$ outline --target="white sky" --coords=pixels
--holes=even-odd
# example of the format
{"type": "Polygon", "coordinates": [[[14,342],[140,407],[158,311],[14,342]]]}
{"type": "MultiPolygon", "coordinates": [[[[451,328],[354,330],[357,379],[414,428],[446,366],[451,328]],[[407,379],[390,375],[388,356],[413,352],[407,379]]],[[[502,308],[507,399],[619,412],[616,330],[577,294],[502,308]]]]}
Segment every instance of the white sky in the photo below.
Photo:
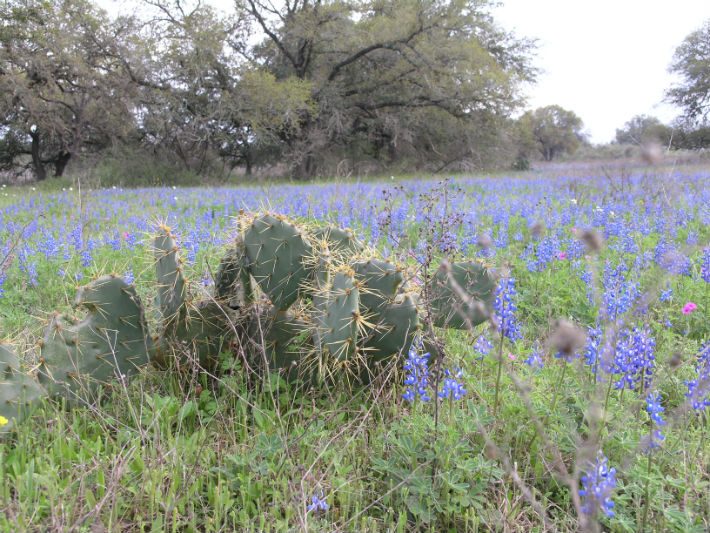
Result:
{"type": "Polygon", "coordinates": [[[494,16],[503,27],[519,35],[539,39],[535,63],[542,71],[537,84],[527,89],[528,104],[531,109],[553,103],[572,110],[581,117],[593,143],[612,141],[616,129],[636,114],[649,114],[668,122],[679,114],[679,109],[663,102],[664,92],[674,81],[668,70],[675,49],[689,33],[699,28],[705,20],[710,19],[710,0],[592,0],[503,0],[504,4],[494,12],[494,16]]]}
{"type": "MultiPolygon", "coordinates": [[[[519,35],[539,39],[535,65],[542,70],[537,84],[527,87],[528,107],[533,108],[554,104],[570,109],[581,117],[593,143],[611,142],[617,129],[636,114],[651,114],[668,123],[681,112],[663,101],[665,91],[674,81],[668,70],[675,49],[689,33],[699,28],[710,16],[710,0],[551,0],[502,0],[502,5],[494,10],[494,17],[503,27],[519,35]]],[[[114,13],[135,3],[131,0],[97,0],[100,5],[114,13]]],[[[228,11],[231,7],[232,0],[206,0],[212,4],[228,11]]]]}

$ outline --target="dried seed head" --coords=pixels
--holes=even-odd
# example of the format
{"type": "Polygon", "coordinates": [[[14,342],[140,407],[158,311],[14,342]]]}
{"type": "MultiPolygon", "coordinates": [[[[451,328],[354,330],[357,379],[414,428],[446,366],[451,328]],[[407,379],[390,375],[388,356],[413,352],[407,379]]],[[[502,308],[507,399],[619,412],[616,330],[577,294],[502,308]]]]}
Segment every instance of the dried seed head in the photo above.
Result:
{"type": "Polygon", "coordinates": [[[651,142],[644,144],[641,148],[641,158],[646,164],[655,166],[663,162],[664,150],[662,146],[657,142],[651,142]]]}
{"type": "Polygon", "coordinates": [[[590,252],[595,253],[600,251],[604,244],[604,240],[602,236],[596,230],[592,229],[586,229],[581,231],[579,238],[585,245],[590,252]]]}
{"type": "Polygon", "coordinates": [[[491,247],[492,241],[491,237],[487,234],[483,234],[479,236],[477,241],[477,245],[483,249],[487,249],[491,247]]]}
{"type": "Polygon", "coordinates": [[[531,235],[535,238],[537,239],[541,238],[545,231],[545,227],[543,222],[541,221],[536,221],[530,228],[531,235]]]}
{"type": "Polygon", "coordinates": [[[678,367],[683,363],[683,359],[681,354],[677,352],[675,352],[672,356],[669,361],[669,366],[673,369],[677,368],[678,367]]]}
{"type": "Polygon", "coordinates": [[[556,324],[553,332],[550,338],[550,344],[555,350],[565,356],[571,356],[586,345],[586,334],[584,330],[568,320],[559,319],[556,324]]]}

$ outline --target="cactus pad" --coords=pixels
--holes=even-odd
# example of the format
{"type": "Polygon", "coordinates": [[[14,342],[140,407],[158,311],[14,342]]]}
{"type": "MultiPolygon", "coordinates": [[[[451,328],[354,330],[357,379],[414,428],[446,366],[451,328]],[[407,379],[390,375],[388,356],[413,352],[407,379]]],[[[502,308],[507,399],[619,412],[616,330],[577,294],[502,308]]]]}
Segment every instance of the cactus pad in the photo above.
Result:
{"type": "Polygon", "coordinates": [[[235,244],[229,248],[221,262],[215,278],[215,298],[234,309],[245,307],[253,301],[253,293],[250,274],[247,265],[247,259],[242,235],[238,235],[235,244]]]}
{"type": "Polygon", "coordinates": [[[312,256],[312,247],[302,232],[285,218],[266,214],[255,218],[245,232],[244,239],[249,269],[252,275],[263,291],[278,309],[285,310],[295,302],[309,273],[305,265],[308,257],[312,256]]]}
{"type": "Polygon", "coordinates": [[[376,361],[392,355],[408,352],[414,338],[420,327],[419,316],[415,295],[407,294],[396,302],[390,303],[380,310],[380,319],[373,330],[365,341],[365,347],[370,361],[376,361]]]}
{"type": "Polygon", "coordinates": [[[359,311],[359,292],[355,280],[354,273],[349,269],[336,272],[332,282],[328,304],[323,317],[323,329],[322,336],[323,348],[338,359],[346,360],[355,352],[359,327],[361,319],[359,311]]]}
{"type": "Polygon", "coordinates": [[[151,343],[141,303],[133,287],[128,285],[119,277],[111,275],[99,278],[78,291],[75,306],[87,310],[87,316],[80,323],[57,314],[47,328],[41,350],[39,380],[52,396],[63,396],[71,401],[79,398],[86,399],[85,392],[93,391],[97,385],[118,377],[128,376],[137,372],[139,367],[147,363],[151,343]]]}
{"type": "Polygon", "coordinates": [[[351,230],[347,229],[343,229],[335,226],[318,227],[311,232],[316,240],[325,240],[331,252],[337,255],[349,256],[364,251],[364,244],[356,238],[351,230]]]}
{"type": "Polygon", "coordinates": [[[7,423],[0,427],[0,435],[10,432],[21,420],[25,418],[36,404],[46,393],[36,380],[20,371],[19,358],[6,346],[0,344],[0,415],[6,419],[7,423]]]}
{"type": "Polygon", "coordinates": [[[211,369],[216,365],[220,353],[224,350],[232,333],[225,310],[218,302],[205,302],[197,306],[188,308],[185,318],[176,323],[174,328],[164,333],[160,347],[153,356],[153,362],[160,367],[165,367],[174,362],[184,365],[197,364],[202,368],[211,369]]]}
{"type": "Polygon", "coordinates": [[[401,269],[387,262],[375,259],[355,263],[353,266],[357,279],[362,285],[363,290],[360,291],[360,299],[363,306],[370,312],[378,316],[381,310],[394,300],[398,289],[403,281],[403,275],[401,269]]]}
{"type": "Polygon", "coordinates": [[[169,227],[161,224],[154,241],[154,247],[156,263],[156,271],[158,287],[158,303],[163,319],[166,323],[175,319],[183,312],[186,294],[186,285],[177,245],[169,227]]]}

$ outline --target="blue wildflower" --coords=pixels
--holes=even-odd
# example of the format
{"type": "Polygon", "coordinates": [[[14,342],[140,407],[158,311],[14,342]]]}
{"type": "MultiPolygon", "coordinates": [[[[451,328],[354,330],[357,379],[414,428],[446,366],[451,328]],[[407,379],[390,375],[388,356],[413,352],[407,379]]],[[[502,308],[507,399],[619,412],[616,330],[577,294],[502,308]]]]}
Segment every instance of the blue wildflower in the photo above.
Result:
{"type": "Polygon", "coordinates": [[[515,278],[501,278],[498,284],[494,304],[494,308],[496,315],[496,321],[499,329],[502,335],[508,338],[512,343],[522,338],[519,325],[515,315],[517,308],[515,301],[517,294],[515,287],[515,278]]]}
{"type": "Polygon", "coordinates": [[[608,468],[608,460],[600,450],[595,461],[590,466],[589,470],[584,473],[581,478],[582,487],[579,491],[579,494],[582,498],[582,510],[587,516],[595,517],[597,512],[600,510],[608,517],[614,517],[614,503],[611,498],[613,492],[616,487],[616,468],[608,468]]]}
{"type": "Polygon", "coordinates": [[[477,359],[481,360],[490,353],[493,347],[492,342],[484,335],[480,335],[477,339],[473,346],[474,351],[481,355],[477,359]]]}
{"type": "Polygon", "coordinates": [[[652,427],[649,435],[644,444],[645,451],[650,453],[650,451],[660,447],[665,437],[659,428],[665,425],[666,422],[663,420],[662,416],[664,409],[660,403],[660,395],[656,392],[652,392],[647,395],[646,402],[646,409],[652,422],[652,427]]]}
{"type": "Polygon", "coordinates": [[[701,270],[700,273],[701,277],[706,283],[710,283],[710,247],[704,250],[701,266],[701,270]]]}
{"type": "Polygon", "coordinates": [[[701,348],[696,361],[695,370],[697,378],[686,382],[688,389],[686,396],[692,407],[695,411],[700,411],[710,406],[710,341],[701,348]]]}
{"type": "Polygon", "coordinates": [[[407,387],[403,396],[406,401],[413,402],[418,396],[424,402],[430,401],[429,390],[429,378],[428,361],[430,354],[426,353],[419,355],[413,344],[409,351],[407,360],[404,365],[404,369],[406,373],[404,383],[407,387]]]}
{"type": "Polygon", "coordinates": [[[312,512],[316,513],[328,511],[329,507],[327,501],[326,503],[322,490],[319,495],[314,494],[311,499],[311,503],[307,507],[308,512],[312,512]]]}
{"type": "Polygon", "coordinates": [[[662,302],[666,302],[670,301],[673,295],[673,291],[671,285],[667,284],[665,289],[660,293],[659,300],[662,302]]]}
{"type": "Polygon", "coordinates": [[[611,360],[602,361],[602,369],[607,373],[614,376],[618,379],[614,385],[616,389],[628,388],[633,390],[641,381],[643,389],[649,386],[655,369],[655,341],[648,328],[635,328],[631,330],[625,329],[620,332],[613,350],[613,356],[611,360]]]}
{"type": "Polygon", "coordinates": [[[616,268],[607,263],[604,270],[603,279],[604,292],[603,297],[603,306],[602,313],[605,318],[612,321],[616,321],[625,313],[629,311],[640,294],[639,286],[637,282],[627,279],[628,273],[628,268],[624,263],[620,263],[616,268]]]}
{"type": "Polygon", "coordinates": [[[539,370],[544,368],[544,363],[539,345],[537,343],[529,357],[524,360],[524,363],[533,368],[539,370]]]}
{"type": "Polygon", "coordinates": [[[448,368],[445,372],[445,376],[442,388],[438,396],[443,399],[451,397],[455,400],[459,400],[468,393],[461,382],[460,384],[457,380],[463,377],[463,373],[461,369],[457,369],[453,374],[448,368]]]}

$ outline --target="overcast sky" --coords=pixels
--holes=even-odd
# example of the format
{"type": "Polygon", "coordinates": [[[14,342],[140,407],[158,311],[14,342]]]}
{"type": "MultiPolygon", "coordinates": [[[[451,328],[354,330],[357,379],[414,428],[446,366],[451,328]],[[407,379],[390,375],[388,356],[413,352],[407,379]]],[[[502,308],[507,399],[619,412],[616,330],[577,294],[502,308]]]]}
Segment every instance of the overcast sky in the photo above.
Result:
{"type": "Polygon", "coordinates": [[[577,113],[582,119],[594,143],[611,141],[617,128],[636,114],[650,114],[668,122],[679,114],[679,110],[663,102],[664,92],[674,81],[668,70],[675,49],[689,33],[699,28],[705,20],[710,19],[710,0],[677,0],[673,1],[643,0],[503,0],[505,4],[493,13],[502,26],[520,35],[539,39],[536,65],[543,70],[537,84],[527,90],[529,107],[558,104],[577,113]]]}

